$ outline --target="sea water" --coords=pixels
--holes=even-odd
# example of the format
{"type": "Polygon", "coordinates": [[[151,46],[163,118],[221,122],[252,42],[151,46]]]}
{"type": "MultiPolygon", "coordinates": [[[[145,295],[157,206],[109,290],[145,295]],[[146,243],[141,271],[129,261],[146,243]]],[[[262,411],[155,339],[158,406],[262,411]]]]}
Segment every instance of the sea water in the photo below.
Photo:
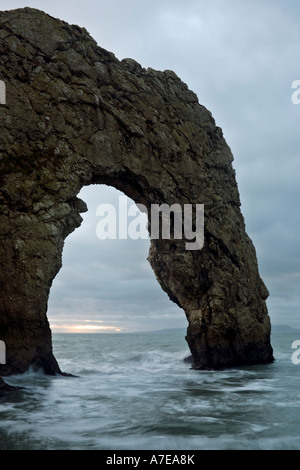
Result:
{"type": "Polygon", "coordinates": [[[275,449],[300,449],[300,365],[292,362],[292,343],[298,339],[294,334],[272,335],[272,343],[276,360],[273,364],[238,367],[220,371],[194,371],[184,359],[190,354],[183,333],[169,334],[141,333],[121,334],[53,334],[54,352],[62,370],[79,377],[51,377],[31,372],[5,379],[8,384],[24,387],[23,389],[0,398],[0,449],[39,450],[103,450],[112,449],[133,450],[170,449],[174,450],[275,449]]]}

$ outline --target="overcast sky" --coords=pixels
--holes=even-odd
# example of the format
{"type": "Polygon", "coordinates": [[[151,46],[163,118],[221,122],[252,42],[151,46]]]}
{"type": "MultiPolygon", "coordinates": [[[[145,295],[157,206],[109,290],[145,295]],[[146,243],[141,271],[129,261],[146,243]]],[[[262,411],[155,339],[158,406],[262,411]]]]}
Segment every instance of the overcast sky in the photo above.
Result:
{"type": "MultiPolygon", "coordinates": [[[[300,106],[292,103],[292,82],[300,79],[299,59],[300,55],[300,0],[84,0],[64,0],[34,1],[0,0],[1,10],[28,6],[38,8],[67,22],[85,27],[100,46],[114,53],[119,60],[130,56],[143,66],[160,70],[171,69],[197,94],[200,103],[211,111],[233,153],[236,173],[247,231],[257,250],[260,273],[271,293],[267,302],[272,323],[289,325],[300,328],[300,256],[299,243],[300,221],[300,106]]],[[[94,331],[128,331],[183,327],[187,325],[184,312],[171,302],[158,284],[146,258],[149,247],[149,240],[99,240],[96,235],[96,227],[99,219],[96,215],[97,205],[104,203],[118,204],[119,193],[114,189],[98,186],[83,189],[80,196],[88,204],[89,210],[81,227],[67,238],[63,258],[63,267],[54,282],[49,301],[48,315],[53,331],[67,331],[71,324],[74,331],[84,331],[82,327],[95,327],[94,331]]]]}

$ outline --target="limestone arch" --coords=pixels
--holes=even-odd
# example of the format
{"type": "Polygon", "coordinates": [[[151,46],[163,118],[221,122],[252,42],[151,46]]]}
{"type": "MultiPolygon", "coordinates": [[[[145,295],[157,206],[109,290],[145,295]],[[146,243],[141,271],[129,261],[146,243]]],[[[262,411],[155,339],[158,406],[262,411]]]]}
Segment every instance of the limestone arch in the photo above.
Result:
{"type": "Polygon", "coordinates": [[[171,71],[160,72],[143,68],[132,59],[119,60],[112,54],[99,47],[85,30],[53,18],[39,10],[25,8],[0,13],[1,42],[0,53],[4,63],[1,77],[6,83],[6,105],[1,107],[1,162],[0,279],[3,301],[0,306],[0,337],[7,345],[7,364],[0,367],[0,375],[23,372],[30,366],[41,368],[48,374],[61,372],[52,352],[51,333],[46,315],[49,292],[53,280],[60,268],[64,240],[81,222],[80,212],[85,210],[85,204],[76,197],[84,185],[102,183],[111,185],[147,207],[154,203],[205,204],[205,241],[203,249],[195,252],[186,251],[181,240],[151,240],[149,260],[160,284],[172,300],[184,309],[188,322],[187,339],[196,369],[216,368],[273,361],[270,339],[270,322],[265,301],[269,294],[259,275],[255,249],[246,233],[232,161],[232,153],[209,111],[199,104],[197,96],[171,71]]]}

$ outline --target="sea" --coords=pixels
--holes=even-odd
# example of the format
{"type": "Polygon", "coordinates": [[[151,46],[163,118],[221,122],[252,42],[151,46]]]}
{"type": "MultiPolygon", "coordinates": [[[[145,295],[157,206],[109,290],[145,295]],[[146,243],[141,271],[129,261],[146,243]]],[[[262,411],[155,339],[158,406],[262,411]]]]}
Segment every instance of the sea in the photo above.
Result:
{"type": "Polygon", "coordinates": [[[75,334],[53,333],[54,352],[62,370],[77,377],[50,376],[30,371],[21,375],[4,378],[8,384],[21,387],[21,389],[0,398],[0,450],[153,450],[296,450],[300,450],[300,365],[292,345],[300,338],[299,333],[271,334],[275,360],[272,364],[237,367],[219,371],[195,371],[185,359],[190,355],[183,332],[147,333],[75,334]]]}

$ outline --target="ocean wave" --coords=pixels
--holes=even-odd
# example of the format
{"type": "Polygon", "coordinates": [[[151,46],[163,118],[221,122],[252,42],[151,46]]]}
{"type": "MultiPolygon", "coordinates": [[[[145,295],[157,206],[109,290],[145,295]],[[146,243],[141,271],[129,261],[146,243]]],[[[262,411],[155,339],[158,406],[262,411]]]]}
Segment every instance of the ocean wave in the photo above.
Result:
{"type": "Polygon", "coordinates": [[[81,338],[79,349],[73,336],[62,335],[54,343],[56,357],[63,370],[80,376],[71,378],[61,376],[51,377],[31,371],[19,376],[6,378],[10,384],[23,386],[22,390],[0,399],[0,428],[1,448],[34,449],[191,449],[232,449],[297,448],[299,442],[300,426],[298,422],[299,380],[298,368],[288,359],[286,352],[287,340],[277,345],[278,359],[273,364],[239,367],[221,371],[195,371],[183,360],[187,354],[186,345],[180,338],[170,335],[166,339],[158,335],[85,335],[81,338]]]}

